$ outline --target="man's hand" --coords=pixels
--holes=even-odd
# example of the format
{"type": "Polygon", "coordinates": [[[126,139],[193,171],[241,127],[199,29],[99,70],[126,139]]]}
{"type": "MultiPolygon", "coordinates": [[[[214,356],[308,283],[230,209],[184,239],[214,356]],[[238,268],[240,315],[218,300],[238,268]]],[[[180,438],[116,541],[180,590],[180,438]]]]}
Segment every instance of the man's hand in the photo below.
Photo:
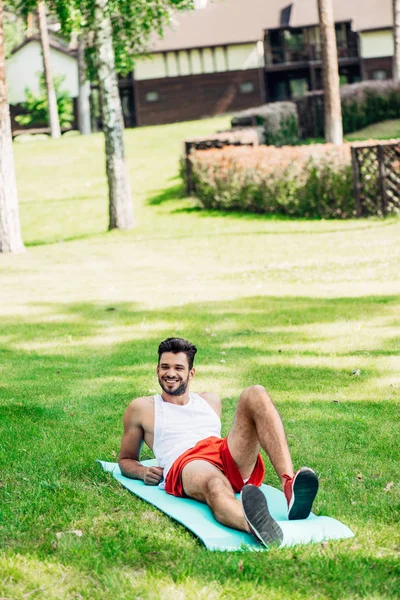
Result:
{"type": "Polygon", "coordinates": [[[146,470],[143,479],[145,485],[158,485],[161,481],[163,477],[163,468],[155,466],[150,466],[152,467],[146,467],[146,470]]]}

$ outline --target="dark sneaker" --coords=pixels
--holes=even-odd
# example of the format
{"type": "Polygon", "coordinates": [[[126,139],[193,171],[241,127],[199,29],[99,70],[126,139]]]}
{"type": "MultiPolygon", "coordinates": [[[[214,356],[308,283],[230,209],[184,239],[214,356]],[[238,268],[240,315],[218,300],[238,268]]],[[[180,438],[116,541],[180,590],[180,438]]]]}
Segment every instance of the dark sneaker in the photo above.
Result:
{"type": "Polygon", "coordinates": [[[315,497],[317,493],[319,484],[317,476],[311,468],[303,467],[294,474],[293,478],[287,475],[282,476],[286,479],[284,487],[284,491],[288,504],[288,520],[295,520],[306,519],[310,514],[315,497]]]}
{"type": "Polygon", "coordinates": [[[245,518],[250,528],[252,533],[257,539],[260,542],[267,547],[274,545],[280,545],[283,538],[283,532],[277,523],[270,515],[266,499],[262,491],[254,485],[248,484],[243,487],[241,493],[241,499],[245,518]]]}

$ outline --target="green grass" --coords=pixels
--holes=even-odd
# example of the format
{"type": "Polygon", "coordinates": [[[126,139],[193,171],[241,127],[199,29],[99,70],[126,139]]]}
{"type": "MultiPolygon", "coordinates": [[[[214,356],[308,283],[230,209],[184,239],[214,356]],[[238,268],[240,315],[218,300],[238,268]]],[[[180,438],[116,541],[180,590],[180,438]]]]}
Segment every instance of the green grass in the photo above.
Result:
{"type": "Polygon", "coordinates": [[[388,120],[374,124],[351,134],[347,134],[345,138],[349,141],[353,141],[375,139],[393,139],[400,138],[400,118],[395,120],[388,120]]]}
{"type": "MultiPolygon", "coordinates": [[[[400,554],[398,452],[400,369],[400,219],[343,221],[290,220],[261,216],[199,211],[193,199],[185,197],[176,169],[183,137],[225,128],[228,119],[221,119],[126,131],[126,143],[138,226],[131,232],[107,232],[107,206],[102,135],[14,145],[26,254],[0,257],[0,468],[0,596],[4,598],[95,599],[168,598],[373,599],[398,597],[400,554]],[[295,464],[313,466],[320,475],[321,487],[315,506],[316,513],[336,517],[354,529],[355,539],[257,553],[208,553],[190,533],[126,491],[95,464],[95,459],[115,460],[119,448],[123,411],[132,397],[156,391],[155,360],[158,341],[170,335],[183,335],[199,346],[194,390],[216,390],[224,400],[223,432],[228,432],[240,389],[255,382],[266,385],[283,416],[295,464]],[[57,540],[56,533],[81,529],[82,537],[69,533],[57,540]]],[[[277,486],[277,479],[268,466],[265,480],[277,486]]]]}

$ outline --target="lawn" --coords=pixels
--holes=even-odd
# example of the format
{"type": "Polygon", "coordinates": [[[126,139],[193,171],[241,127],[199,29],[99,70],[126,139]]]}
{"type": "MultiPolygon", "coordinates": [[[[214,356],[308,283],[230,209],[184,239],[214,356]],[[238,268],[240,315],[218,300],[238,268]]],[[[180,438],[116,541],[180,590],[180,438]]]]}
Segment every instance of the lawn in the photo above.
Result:
{"type": "Polygon", "coordinates": [[[400,138],[400,118],[395,120],[388,120],[371,125],[351,134],[347,134],[346,137],[347,141],[376,139],[395,139],[400,138]]]}
{"type": "MultiPolygon", "coordinates": [[[[343,221],[294,220],[199,210],[194,200],[185,197],[177,170],[182,138],[225,128],[228,118],[126,131],[126,142],[137,224],[131,232],[107,232],[107,206],[102,135],[14,144],[26,254],[0,256],[0,424],[0,597],[15,600],[31,598],[79,600],[166,599],[369,599],[398,598],[400,577],[399,486],[400,296],[400,219],[343,221]],[[320,489],[314,512],[339,518],[355,532],[355,539],[255,553],[210,553],[187,531],[130,494],[95,464],[95,459],[116,460],[121,436],[123,411],[132,398],[157,391],[155,372],[156,352],[159,341],[170,335],[182,335],[199,345],[194,391],[216,390],[224,401],[223,433],[228,432],[239,392],[249,383],[265,384],[283,416],[295,464],[312,466],[320,475],[320,489]]],[[[267,467],[266,482],[278,485],[277,477],[267,467]]]]}

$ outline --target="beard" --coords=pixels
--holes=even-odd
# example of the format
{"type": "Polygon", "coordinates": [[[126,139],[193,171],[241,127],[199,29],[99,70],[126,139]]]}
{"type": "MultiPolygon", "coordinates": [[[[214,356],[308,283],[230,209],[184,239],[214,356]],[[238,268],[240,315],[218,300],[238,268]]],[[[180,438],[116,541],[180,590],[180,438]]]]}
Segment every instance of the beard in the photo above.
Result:
{"type": "Polygon", "coordinates": [[[189,383],[189,375],[188,378],[184,381],[182,381],[180,385],[174,390],[169,390],[164,384],[160,377],[158,377],[158,381],[160,386],[164,392],[171,396],[179,396],[183,395],[186,391],[189,383]]]}

